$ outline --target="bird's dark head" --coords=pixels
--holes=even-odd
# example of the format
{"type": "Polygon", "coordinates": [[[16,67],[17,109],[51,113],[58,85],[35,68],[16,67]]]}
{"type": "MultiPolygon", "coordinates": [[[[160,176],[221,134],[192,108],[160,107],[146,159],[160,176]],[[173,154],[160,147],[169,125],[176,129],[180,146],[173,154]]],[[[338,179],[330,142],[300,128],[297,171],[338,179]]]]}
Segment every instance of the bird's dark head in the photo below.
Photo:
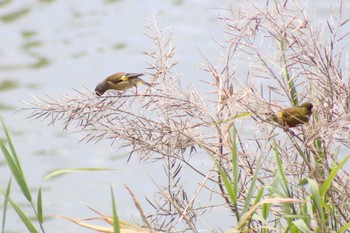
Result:
{"type": "Polygon", "coordinates": [[[311,103],[308,102],[304,103],[301,105],[299,106],[307,108],[308,110],[308,111],[312,112],[313,106],[311,103]]]}
{"type": "Polygon", "coordinates": [[[100,96],[104,94],[104,93],[107,89],[105,84],[104,83],[103,81],[102,83],[100,83],[96,86],[95,90],[95,94],[98,96],[100,96]]]}

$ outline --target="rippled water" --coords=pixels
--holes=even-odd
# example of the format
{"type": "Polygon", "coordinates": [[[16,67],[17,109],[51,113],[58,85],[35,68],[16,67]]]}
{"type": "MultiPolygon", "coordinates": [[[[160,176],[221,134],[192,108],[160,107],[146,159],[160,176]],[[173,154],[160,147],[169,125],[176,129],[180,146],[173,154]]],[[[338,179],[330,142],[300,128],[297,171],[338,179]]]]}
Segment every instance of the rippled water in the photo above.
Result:
{"type": "MultiPolygon", "coordinates": [[[[0,59],[0,105],[1,113],[13,137],[14,143],[23,163],[24,171],[28,178],[28,182],[33,189],[43,185],[43,195],[46,214],[62,215],[74,217],[87,217],[91,213],[79,202],[81,201],[104,213],[111,213],[109,185],[113,184],[115,188],[119,214],[121,219],[130,220],[130,213],[139,218],[130,196],[122,185],[127,183],[146,209],[150,208],[142,197],[157,190],[151,179],[145,179],[148,175],[158,178],[163,173],[161,167],[156,164],[139,164],[134,161],[126,165],[125,153],[116,151],[107,141],[96,144],[77,143],[81,137],[80,133],[62,132],[60,124],[53,127],[46,127],[47,123],[25,119],[27,112],[15,112],[25,106],[20,101],[32,99],[30,94],[45,95],[53,95],[63,93],[73,93],[73,88],[78,89],[83,86],[93,89],[99,80],[117,71],[143,72],[147,66],[142,51],[149,50],[152,45],[144,34],[145,30],[143,24],[151,19],[153,15],[161,15],[161,25],[170,29],[173,33],[180,63],[176,70],[184,77],[183,86],[195,84],[200,88],[200,80],[210,76],[198,68],[203,60],[197,49],[202,50],[209,59],[219,58],[220,48],[213,39],[223,40],[222,26],[217,18],[219,14],[215,8],[224,5],[226,1],[192,0],[152,1],[122,0],[95,0],[91,1],[73,0],[68,1],[42,0],[5,0],[0,2],[0,32],[1,36],[0,59]],[[75,167],[110,167],[118,170],[113,172],[70,174],[42,183],[42,176],[55,169],[75,167]]],[[[91,232],[66,221],[57,218],[44,223],[48,232],[91,232]]],[[[9,217],[7,228],[15,232],[25,232],[24,228],[17,218],[9,217]]],[[[0,187],[5,188],[9,178],[9,173],[1,158],[0,173],[0,187]]],[[[217,218],[210,219],[209,225],[230,226],[230,215],[225,218],[218,213],[217,218]]],[[[311,6],[315,5],[313,11],[321,21],[323,14],[327,14],[328,4],[319,5],[316,9],[317,1],[311,1],[311,6]]],[[[162,182],[161,176],[156,182],[162,182]]],[[[17,216],[12,212],[8,216],[17,216]]]]}

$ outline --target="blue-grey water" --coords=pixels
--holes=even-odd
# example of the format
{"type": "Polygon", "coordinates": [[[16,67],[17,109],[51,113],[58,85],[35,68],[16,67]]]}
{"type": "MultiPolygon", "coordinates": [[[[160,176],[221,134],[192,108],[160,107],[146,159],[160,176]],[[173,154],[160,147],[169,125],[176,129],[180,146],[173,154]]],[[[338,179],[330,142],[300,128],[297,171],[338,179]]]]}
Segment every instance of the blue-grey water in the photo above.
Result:
{"type": "MultiPolygon", "coordinates": [[[[127,154],[119,151],[107,141],[96,143],[78,143],[82,136],[72,128],[66,132],[62,132],[62,125],[47,126],[48,121],[27,120],[28,112],[16,111],[26,106],[20,100],[31,100],[31,94],[38,96],[74,93],[73,89],[85,87],[93,89],[98,81],[117,71],[144,72],[147,67],[143,51],[150,50],[152,43],[144,34],[146,30],[143,24],[152,20],[153,15],[160,16],[160,25],[173,33],[179,63],[176,70],[183,78],[181,83],[185,86],[194,85],[201,90],[202,83],[198,81],[211,78],[208,74],[199,69],[204,59],[198,50],[203,51],[206,57],[215,61],[220,56],[221,48],[213,40],[224,41],[223,26],[218,18],[220,14],[216,8],[226,6],[227,1],[191,0],[152,0],[148,1],[128,0],[94,0],[90,1],[74,0],[68,1],[11,0],[0,2],[0,82],[9,81],[13,88],[0,91],[1,115],[7,125],[20,158],[29,184],[34,192],[38,187],[43,186],[43,202],[45,214],[73,217],[91,217],[96,215],[80,204],[82,202],[106,214],[111,214],[110,185],[113,185],[117,202],[119,217],[124,220],[140,219],[131,197],[122,184],[127,184],[139,199],[145,210],[151,212],[152,208],[144,201],[144,196],[151,196],[158,189],[153,183],[151,177],[158,183],[164,182],[161,164],[141,164],[135,159],[126,164],[127,154]],[[53,170],[79,167],[101,167],[117,169],[116,171],[66,174],[53,180],[43,181],[44,175],[53,170]]],[[[54,218],[45,222],[46,232],[92,232],[65,220],[54,218]]],[[[204,220],[210,226],[225,229],[232,225],[233,217],[223,210],[204,220]]],[[[310,12],[321,22],[329,12],[329,2],[310,1],[310,12]]],[[[26,232],[25,227],[10,207],[6,229],[10,232],[26,232]]],[[[0,156],[0,188],[5,189],[11,173],[4,164],[4,159],[0,156]]],[[[13,181],[13,196],[20,204],[25,202],[13,181]]],[[[193,186],[193,176],[188,180],[183,176],[185,185],[193,186]]],[[[203,161],[197,161],[204,166],[209,166],[203,161]]],[[[198,177],[196,184],[202,180],[198,177]]]]}

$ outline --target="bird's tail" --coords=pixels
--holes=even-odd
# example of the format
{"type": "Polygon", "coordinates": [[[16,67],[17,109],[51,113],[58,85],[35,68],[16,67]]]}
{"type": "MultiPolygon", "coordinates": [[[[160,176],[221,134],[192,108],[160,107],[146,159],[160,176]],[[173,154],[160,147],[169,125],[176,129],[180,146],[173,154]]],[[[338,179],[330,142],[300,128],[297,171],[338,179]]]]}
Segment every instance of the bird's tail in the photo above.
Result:
{"type": "Polygon", "coordinates": [[[126,73],[125,76],[127,78],[135,78],[145,75],[142,73],[126,73]]]}
{"type": "Polygon", "coordinates": [[[154,85],[152,84],[151,84],[142,80],[141,83],[142,84],[146,85],[147,86],[152,87],[154,85]]]}
{"type": "Polygon", "coordinates": [[[152,84],[151,84],[147,82],[146,82],[143,80],[139,78],[134,78],[133,81],[134,79],[134,83],[139,84],[143,84],[147,86],[151,87],[154,85],[152,84]]]}

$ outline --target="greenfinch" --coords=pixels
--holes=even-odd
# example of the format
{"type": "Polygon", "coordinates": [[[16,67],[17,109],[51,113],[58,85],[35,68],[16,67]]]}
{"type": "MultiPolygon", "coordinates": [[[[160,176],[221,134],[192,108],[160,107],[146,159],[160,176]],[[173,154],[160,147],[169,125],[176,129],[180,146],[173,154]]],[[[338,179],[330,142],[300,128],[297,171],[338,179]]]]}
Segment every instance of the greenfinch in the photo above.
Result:
{"type": "Polygon", "coordinates": [[[139,78],[139,77],[144,75],[141,73],[129,73],[121,72],[112,75],[108,77],[98,84],[95,89],[95,93],[98,97],[99,96],[103,95],[106,91],[111,89],[116,90],[120,90],[120,91],[128,89],[134,87],[136,88],[136,95],[137,93],[137,85],[140,84],[144,84],[148,86],[152,86],[152,85],[146,82],[139,78]]]}
{"type": "Polygon", "coordinates": [[[272,116],[272,120],[281,125],[289,128],[304,124],[308,122],[311,115],[313,106],[312,104],[307,102],[308,103],[303,103],[302,105],[294,107],[283,109],[281,111],[277,113],[272,116]]]}

